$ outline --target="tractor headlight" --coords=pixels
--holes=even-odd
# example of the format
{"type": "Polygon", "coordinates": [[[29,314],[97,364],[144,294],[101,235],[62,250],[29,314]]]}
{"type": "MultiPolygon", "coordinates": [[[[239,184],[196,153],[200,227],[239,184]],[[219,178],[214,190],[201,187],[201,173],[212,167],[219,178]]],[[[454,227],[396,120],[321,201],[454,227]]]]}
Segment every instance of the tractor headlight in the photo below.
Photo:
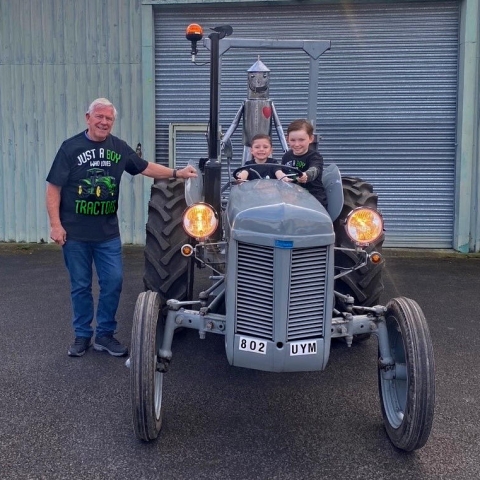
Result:
{"type": "Polygon", "coordinates": [[[351,211],[346,220],[346,225],[345,225],[348,236],[359,246],[366,246],[374,242],[382,235],[384,226],[382,217],[378,211],[368,207],[361,207],[351,211]]]}
{"type": "Polygon", "coordinates": [[[183,215],[183,227],[188,235],[198,240],[204,239],[212,235],[218,227],[218,218],[214,209],[209,205],[205,203],[198,203],[192,205],[186,209],[183,215]]]}

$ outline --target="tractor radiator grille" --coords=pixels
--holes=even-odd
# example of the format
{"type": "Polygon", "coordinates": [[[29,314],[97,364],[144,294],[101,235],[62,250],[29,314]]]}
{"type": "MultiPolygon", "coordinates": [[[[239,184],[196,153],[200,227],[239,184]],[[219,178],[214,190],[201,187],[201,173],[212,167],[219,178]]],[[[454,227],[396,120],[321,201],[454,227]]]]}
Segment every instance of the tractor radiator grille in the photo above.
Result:
{"type": "Polygon", "coordinates": [[[272,339],[273,335],[273,285],[274,251],[273,247],[267,247],[238,243],[237,283],[237,322],[236,327],[237,333],[268,339],[272,339]]]}
{"type": "Polygon", "coordinates": [[[326,248],[301,249],[292,250],[292,258],[290,282],[290,294],[288,306],[287,341],[323,336],[325,298],[327,262],[326,248]]]}
{"type": "MultiPolygon", "coordinates": [[[[323,336],[327,259],[327,247],[312,248],[294,249],[288,251],[291,256],[291,261],[289,271],[275,272],[283,281],[288,283],[288,298],[277,298],[277,303],[284,303],[288,317],[287,328],[287,341],[323,336]]],[[[274,340],[274,249],[269,247],[238,243],[236,333],[274,340]]]]}

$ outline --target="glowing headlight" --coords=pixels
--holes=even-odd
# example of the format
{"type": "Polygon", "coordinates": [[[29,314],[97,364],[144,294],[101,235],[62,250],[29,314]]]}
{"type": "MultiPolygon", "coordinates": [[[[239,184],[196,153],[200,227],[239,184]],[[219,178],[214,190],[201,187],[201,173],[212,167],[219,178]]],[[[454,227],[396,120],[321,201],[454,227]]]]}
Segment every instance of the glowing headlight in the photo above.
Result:
{"type": "Polygon", "coordinates": [[[210,205],[203,203],[198,203],[187,208],[183,215],[183,227],[188,235],[197,239],[202,239],[211,236],[215,231],[218,225],[218,219],[214,210],[210,205]]]}
{"type": "Polygon", "coordinates": [[[366,246],[376,241],[383,234],[383,219],[379,212],[369,207],[361,207],[351,211],[346,220],[346,225],[345,225],[348,236],[359,246],[366,246]]]}

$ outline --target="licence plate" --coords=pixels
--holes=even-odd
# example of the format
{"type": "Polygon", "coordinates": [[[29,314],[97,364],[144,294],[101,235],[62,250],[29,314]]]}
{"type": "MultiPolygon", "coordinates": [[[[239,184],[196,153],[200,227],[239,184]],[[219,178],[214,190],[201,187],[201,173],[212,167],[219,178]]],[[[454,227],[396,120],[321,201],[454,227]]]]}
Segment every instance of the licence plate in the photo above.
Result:
{"type": "Polygon", "coordinates": [[[290,356],[313,355],[317,354],[317,340],[313,341],[294,342],[290,343],[290,356]]]}
{"type": "Polygon", "coordinates": [[[261,354],[266,354],[267,345],[266,341],[250,337],[243,337],[243,336],[239,338],[239,350],[244,351],[261,354]]]}

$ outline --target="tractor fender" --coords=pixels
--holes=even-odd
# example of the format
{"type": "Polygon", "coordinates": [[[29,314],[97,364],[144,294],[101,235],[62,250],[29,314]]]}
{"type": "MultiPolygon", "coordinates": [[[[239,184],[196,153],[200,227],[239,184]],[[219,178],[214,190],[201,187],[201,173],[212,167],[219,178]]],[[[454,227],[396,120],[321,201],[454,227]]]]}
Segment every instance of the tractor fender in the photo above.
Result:
{"type": "Polygon", "coordinates": [[[200,171],[199,162],[189,161],[188,164],[192,166],[196,169],[198,173],[198,177],[191,177],[185,181],[185,200],[188,207],[196,203],[202,202],[204,198],[203,189],[203,176],[200,171]]]}
{"type": "Polygon", "coordinates": [[[328,204],[327,210],[330,216],[332,221],[335,221],[339,216],[342,210],[344,202],[344,198],[341,174],[338,168],[335,164],[331,164],[324,169],[322,177],[322,181],[327,196],[328,204]]]}

